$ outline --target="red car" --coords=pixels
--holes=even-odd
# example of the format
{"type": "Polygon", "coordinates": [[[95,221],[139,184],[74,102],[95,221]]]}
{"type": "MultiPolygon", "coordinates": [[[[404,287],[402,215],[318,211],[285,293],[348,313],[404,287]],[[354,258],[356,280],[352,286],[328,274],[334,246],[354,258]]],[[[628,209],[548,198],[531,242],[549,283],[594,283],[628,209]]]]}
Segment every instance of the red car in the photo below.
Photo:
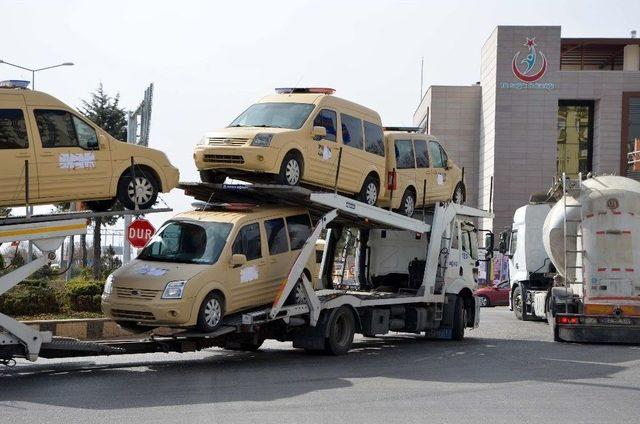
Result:
{"type": "Polygon", "coordinates": [[[509,293],[510,289],[508,280],[491,287],[484,287],[477,289],[474,293],[480,300],[480,305],[484,307],[495,306],[508,305],[509,301],[509,293]]]}

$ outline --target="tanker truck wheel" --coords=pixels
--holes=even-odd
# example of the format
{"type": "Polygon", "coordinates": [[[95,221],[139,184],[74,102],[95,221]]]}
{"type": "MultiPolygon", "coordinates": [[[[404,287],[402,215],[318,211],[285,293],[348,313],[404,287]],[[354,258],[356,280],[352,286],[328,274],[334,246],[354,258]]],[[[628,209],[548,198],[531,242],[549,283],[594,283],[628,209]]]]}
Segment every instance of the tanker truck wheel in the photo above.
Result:
{"type": "Polygon", "coordinates": [[[524,307],[521,287],[519,284],[514,290],[512,296],[512,300],[513,310],[515,315],[518,320],[523,320],[523,307],[524,307]]]}

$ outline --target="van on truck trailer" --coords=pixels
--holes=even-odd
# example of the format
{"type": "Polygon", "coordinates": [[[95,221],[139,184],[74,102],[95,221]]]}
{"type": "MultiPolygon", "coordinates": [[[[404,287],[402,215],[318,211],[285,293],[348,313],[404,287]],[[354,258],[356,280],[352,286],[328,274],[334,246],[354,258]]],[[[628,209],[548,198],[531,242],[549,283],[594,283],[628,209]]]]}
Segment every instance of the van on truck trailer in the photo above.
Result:
{"type": "MultiPolygon", "coordinates": [[[[461,339],[466,329],[479,325],[479,302],[471,293],[476,286],[474,264],[471,248],[477,248],[477,241],[468,234],[473,228],[468,218],[492,218],[492,213],[453,203],[437,203],[431,212],[418,220],[333,193],[316,193],[300,187],[262,185],[231,186],[203,183],[182,183],[185,193],[206,202],[213,198],[218,202],[253,202],[306,207],[316,225],[300,250],[287,276],[282,281],[272,304],[226,316],[218,328],[210,333],[186,329],[169,336],[157,336],[134,340],[80,342],[31,329],[0,313],[0,357],[5,363],[16,357],[26,358],[84,356],[173,351],[184,352],[219,346],[231,349],[255,350],[266,339],[292,341],[294,347],[336,355],[345,353],[350,349],[355,332],[370,336],[400,331],[442,338],[461,339]],[[358,233],[358,278],[365,284],[357,290],[336,290],[331,287],[331,265],[336,259],[338,233],[347,228],[358,233]],[[377,251],[389,248],[384,230],[394,244],[392,234],[404,232],[406,238],[414,238],[411,254],[399,254],[393,259],[397,280],[377,267],[377,251]],[[327,232],[320,272],[323,288],[315,291],[304,269],[317,254],[317,240],[327,232]],[[294,288],[301,285],[306,299],[301,303],[285,304],[294,288]],[[387,275],[383,286],[373,282],[374,275],[387,275]],[[464,237],[472,244],[468,253],[455,245],[462,246],[464,237]]],[[[28,265],[0,278],[0,294],[37,269],[36,264],[27,269],[28,265]]],[[[40,243],[45,256],[59,245],[40,243]]],[[[8,241],[10,236],[3,238],[0,231],[0,241],[8,241]]]]}

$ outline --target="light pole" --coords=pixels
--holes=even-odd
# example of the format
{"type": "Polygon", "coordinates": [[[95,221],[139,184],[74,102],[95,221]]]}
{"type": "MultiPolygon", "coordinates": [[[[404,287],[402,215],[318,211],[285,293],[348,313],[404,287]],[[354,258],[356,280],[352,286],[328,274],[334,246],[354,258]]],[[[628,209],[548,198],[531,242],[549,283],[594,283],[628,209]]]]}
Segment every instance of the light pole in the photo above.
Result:
{"type": "Polygon", "coordinates": [[[0,64],[5,64],[11,66],[28,71],[32,73],[32,79],[31,81],[32,89],[35,89],[35,73],[41,71],[55,68],[65,66],[72,66],[75,64],[71,62],[65,62],[60,64],[48,66],[40,68],[33,69],[29,68],[19,65],[11,63],[5,61],[0,59],[0,64]]]}

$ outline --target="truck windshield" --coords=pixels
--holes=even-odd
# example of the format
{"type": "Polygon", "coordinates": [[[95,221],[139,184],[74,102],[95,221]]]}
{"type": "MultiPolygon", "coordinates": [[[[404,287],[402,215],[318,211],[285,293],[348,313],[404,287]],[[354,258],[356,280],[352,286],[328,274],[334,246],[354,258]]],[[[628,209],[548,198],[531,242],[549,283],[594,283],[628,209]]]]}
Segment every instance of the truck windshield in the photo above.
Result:
{"type": "Polygon", "coordinates": [[[137,258],[143,260],[185,263],[204,264],[214,264],[218,259],[225,245],[232,226],[230,223],[204,222],[168,221],[144,248],[137,258]]]}
{"type": "Polygon", "coordinates": [[[231,123],[228,127],[263,127],[278,128],[299,129],[304,123],[315,106],[313,104],[295,103],[259,103],[251,106],[246,110],[231,123]]]}

